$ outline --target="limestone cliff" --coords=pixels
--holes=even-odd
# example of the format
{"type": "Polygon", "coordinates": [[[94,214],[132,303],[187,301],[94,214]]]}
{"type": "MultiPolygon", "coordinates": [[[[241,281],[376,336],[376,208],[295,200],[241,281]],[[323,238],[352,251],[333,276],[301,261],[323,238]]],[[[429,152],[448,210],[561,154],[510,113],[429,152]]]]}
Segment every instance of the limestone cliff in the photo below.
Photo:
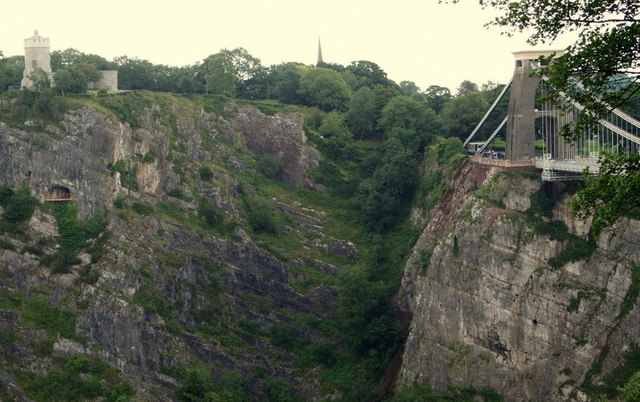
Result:
{"type": "Polygon", "coordinates": [[[401,287],[396,299],[401,309],[412,316],[397,385],[426,384],[437,389],[453,386],[472,386],[478,389],[494,389],[508,400],[565,400],[570,397],[586,398],[583,390],[597,388],[595,393],[604,392],[607,378],[640,343],[640,312],[637,307],[637,270],[640,265],[640,222],[624,219],[595,240],[588,240],[589,224],[575,220],[566,205],[568,198],[563,182],[543,185],[535,176],[526,173],[500,172],[467,163],[455,175],[451,189],[433,211],[406,265],[401,287]]]}
{"type": "Polygon", "coordinates": [[[248,392],[259,400],[266,386],[274,378],[292,385],[293,393],[311,400],[323,395],[312,365],[302,370],[293,365],[297,358],[290,345],[317,345],[332,341],[330,336],[299,321],[303,317],[329,318],[336,289],[330,285],[339,268],[323,260],[328,257],[357,258],[358,252],[352,244],[324,233],[328,224],[324,212],[304,205],[282,192],[267,193],[254,182],[267,167],[271,176],[290,186],[314,186],[307,171],[318,164],[319,153],[306,142],[302,118],[296,114],[268,116],[253,108],[227,105],[224,113],[214,113],[194,103],[167,102],[166,97],[158,96],[131,123],[101,106],[88,103],[64,113],[59,121],[45,124],[29,122],[17,127],[0,122],[0,185],[15,189],[26,186],[41,203],[31,218],[14,232],[0,232],[0,397],[24,398],[19,381],[32,373],[44,376],[60,368],[60,360],[80,354],[109,363],[133,386],[139,399],[173,400],[185,369],[203,363],[222,373],[233,370],[248,380],[248,392]],[[105,228],[81,250],[74,251],[72,266],[52,269],[51,260],[66,242],[52,205],[61,201],[47,202],[57,190],[72,201],[81,220],[107,212],[105,228]],[[43,311],[66,321],[62,329],[40,318],[43,311]],[[262,219],[275,216],[274,228],[257,219],[254,227],[251,217],[264,209],[262,219]],[[277,237],[267,230],[276,230],[293,247],[280,248],[277,237]],[[34,311],[33,299],[38,301],[41,310],[34,311]]]}

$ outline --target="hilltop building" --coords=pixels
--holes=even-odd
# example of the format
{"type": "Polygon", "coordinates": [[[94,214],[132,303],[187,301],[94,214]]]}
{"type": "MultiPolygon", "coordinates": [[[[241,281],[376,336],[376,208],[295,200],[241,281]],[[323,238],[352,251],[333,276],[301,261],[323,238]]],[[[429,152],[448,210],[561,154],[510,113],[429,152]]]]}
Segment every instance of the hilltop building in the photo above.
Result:
{"type": "MultiPolygon", "coordinates": [[[[38,67],[47,73],[52,84],[55,85],[51,68],[50,45],[49,38],[40,36],[36,29],[33,36],[24,40],[25,54],[25,66],[21,83],[21,88],[29,88],[33,86],[33,82],[29,77],[32,72],[38,67]]],[[[100,79],[95,82],[88,82],[88,89],[105,89],[113,91],[118,91],[118,77],[117,70],[102,70],[100,79]]]]}
{"type": "Polygon", "coordinates": [[[35,68],[40,68],[48,74],[50,79],[52,78],[51,64],[50,61],[50,47],[49,38],[41,37],[36,29],[33,36],[24,40],[25,58],[23,77],[21,84],[21,88],[29,88],[34,84],[29,77],[35,68]]]}

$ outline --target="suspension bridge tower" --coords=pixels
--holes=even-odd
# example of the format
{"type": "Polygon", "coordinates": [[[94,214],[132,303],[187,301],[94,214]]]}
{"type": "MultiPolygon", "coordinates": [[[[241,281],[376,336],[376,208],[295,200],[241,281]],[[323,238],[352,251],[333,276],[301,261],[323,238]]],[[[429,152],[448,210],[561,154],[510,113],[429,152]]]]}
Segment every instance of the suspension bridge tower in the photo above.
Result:
{"type": "Polygon", "coordinates": [[[541,95],[540,86],[542,79],[534,73],[540,62],[539,56],[561,55],[562,51],[549,51],[528,51],[514,52],[515,60],[515,67],[511,85],[511,93],[509,99],[508,115],[506,135],[506,159],[513,161],[528,160],[535,158],[536,119],[540,118],[549,120],[550,116],[557,115],[557,111],[546,102],[546,111],[537,100],[541,95]]]}
{"type": "Polygon", "coordinates": [[[640,121],[619,110],[604,104],[611,111],[606,115],[597,117],[597,122],[583,128],[573,141],[569,142],[559,135],[560,128],[575,123],[584,107],[561,92],[552,99],[547,96],[548,87],[547,78],[536,71],[551,57],[562,55],[562,51],[547,50],[549,51],[528,51],[514,52],[515,60],[514,74],[463,144],[471,153],[473,159],[477,164],[499,166],[509,169],[516,169],[533,167],[542,171],[541,178],[546,181],[571,180],[583,177],[584,168],[589,168],[590,174],[598,174],[600,159],[603,154],[640,153],[640,121]],[[486,141],[469,143],[474,137],[510,88],[508,113],[486,141]],[[484,151],[502,130],[506,126],[505,153],[484,151]],[[535,142],[541,140],[537,155],[535,142]],[[507,160],[493,160],[503,158],[507,160]]]}

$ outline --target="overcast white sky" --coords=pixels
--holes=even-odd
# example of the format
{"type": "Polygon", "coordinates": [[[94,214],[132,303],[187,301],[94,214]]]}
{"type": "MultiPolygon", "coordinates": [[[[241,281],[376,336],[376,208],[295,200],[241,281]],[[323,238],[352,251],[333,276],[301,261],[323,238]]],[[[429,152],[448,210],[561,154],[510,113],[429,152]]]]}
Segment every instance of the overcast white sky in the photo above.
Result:
{"type": "MultiPolygon", "coordinates": [[[[123,55],[145,59],[155,64],[183,66],[195,63],[222,49],[244,48],[266,66],[286,61],[316,64],[317,42],[321,39],[324,61],[348,65],[351,61],[367,60],[377,63],[394,81],[413,80],[423,91],[430,85],[442,85],[454,91],[464,79],[471,80],[479,85],[488,81],[505,83],[513,72],[513,51],[530,49],[523,34],[508,38],[496,28],[484,28],[484,24],[491,19],[491,13],[480,9],[477,0],[463,0],[458,4],[440,4],[435,0],[204,0],[0,0],[0,48],[6,56],[23,55],[23,39],[31,36],[36,28],[42,36],[50,38],[52,51],[74,48],[85,53],[97,54],[110,60],[123,55]]],[[[570,43],[559,41],[549,47],[564,48],[570,43]]]]}

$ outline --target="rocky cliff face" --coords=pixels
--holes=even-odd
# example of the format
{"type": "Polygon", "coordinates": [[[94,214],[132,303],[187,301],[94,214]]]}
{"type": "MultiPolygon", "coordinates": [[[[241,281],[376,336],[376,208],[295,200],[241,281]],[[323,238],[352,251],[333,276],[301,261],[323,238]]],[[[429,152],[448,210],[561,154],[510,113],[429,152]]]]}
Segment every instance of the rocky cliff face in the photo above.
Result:
{"type": "Polygon", "coordinates": [[[426,384],[437,389],[453,386],[472,386],[478,389],[493,388],[509,400],[565,400],[570,396],[584,398],[583,389],[606,384],[605,378],[622,363],[640,341],[639,312],[637,308],[637,270],[640,263],[640,221],[623,220],[593,243],[585,239],[590,225],[575,220],[566,206],[569,195],[559,195],[565,184],[544,185],[527,174],[486,171],[469,163],[458,171],[450,191],[434,210],[408,261],[397,300],[401,309],[412,316],[399,377],[399,385],[426,384]],[[539,203],[546,198],[561,198],[552,208],[540,212],[539,203]]]}
{"type": "Polygon", "coordinates": [[[57,360],[78,354],[99,358],[118,370],[143,399],[174,400],[180,371],[203,362],[221,372],[233,370],[249,380],[249,392],[259,399],[269,378],[278,378],[292,385],[297,394],[309,400],[323,395],[311,370],[296,371],[290,341],[316,344],[331,341],[328,335],[295,320],[308,315],[318,318],[330,317],[336,289],[329,285],[339,268],[322,260],[326,257],[357,258],[358,252],[351,243],[324,234],[328,223],[322,211],[312,209],[284,195],[261,195],[263,191],[244,178],[259,177],[262,166],[253,161],[267,156],[276,162],[275,177],[291,186],[314,186],[306,172],[317,164],[319,153],[306,143],[301,117],[294,115],[267,116],[254,109],[230,107],[227,119],[193,106],[162,108],[156,104],[146,109],[136,129],[100,109],[85,105],[42,130],[17,129],[0,122],[0,185],[16,188],[25,186],[43,203],[17,233],[0,233],[0,333],[16,336],[0,336],[0,395],[24,399],[14,370],[45,375],[60,366],[57,360]],[[63,272],[53,273],[46,259],[60,249],[61,231],[47,202],[56,187],[71,197],[81,219],[107,211],[107,225],[94,243],[101,243],[100,252],[87,248],[77,252],[79,261],[63,272]],[[276,229],[298,246],[286,250],[252,234],[247,221],[257,198],[281,218],[276,229]],[[45,300],[45,310],[67,318],[72,327],[65,332],[29,318],[32,299],[45,300]]]}

